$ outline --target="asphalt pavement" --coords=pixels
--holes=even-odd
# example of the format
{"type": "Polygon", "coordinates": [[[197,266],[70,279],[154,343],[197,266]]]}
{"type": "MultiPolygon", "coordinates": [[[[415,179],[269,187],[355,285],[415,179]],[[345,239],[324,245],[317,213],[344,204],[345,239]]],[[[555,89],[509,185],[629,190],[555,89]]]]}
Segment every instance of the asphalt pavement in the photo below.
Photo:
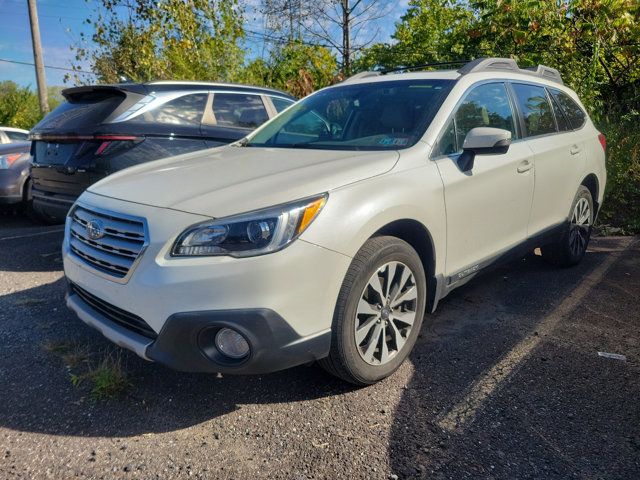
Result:
{"type": "Polygon", "coordinates": [[[116,348],[68,312],[63,304],[65,288],[60,255],[62,227],[37,225],[19,216],[0,215],[0,479],[65,479],[268,478],[291,479],[487,478],[498,479],[640,479],[640,239],[628,237],[595,238],[582,264],[570,269],[554,269],[534,254],[478,277],[443,300],[435,314],[428,316],[413,354],[394,376],[374,386],[357,389],[331,377],[316,366],[304,366],[269,375],[244,377],[177,373],[116,348]],[[73,345],[90,358],[119,354],[130,386],[120,397],[95,401],[84,382],[75,386],[71,380],[78,367],[67,366],[54,346],[73,345]],[[601,356],[598,352],[624,355],[624,359],[601,356]]]}

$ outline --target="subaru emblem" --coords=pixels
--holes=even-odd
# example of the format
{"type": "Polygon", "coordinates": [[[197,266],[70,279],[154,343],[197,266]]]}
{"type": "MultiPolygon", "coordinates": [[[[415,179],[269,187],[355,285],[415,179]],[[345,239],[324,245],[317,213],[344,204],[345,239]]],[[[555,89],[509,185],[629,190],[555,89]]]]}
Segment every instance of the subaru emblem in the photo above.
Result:
{"type": "Polygon", "coordinates": [[[93,219],[87,223],[86,230],[89,238],[93,240],[97,240],[101,238],[105,235],[103,223],[99,220],[93,219]]]}

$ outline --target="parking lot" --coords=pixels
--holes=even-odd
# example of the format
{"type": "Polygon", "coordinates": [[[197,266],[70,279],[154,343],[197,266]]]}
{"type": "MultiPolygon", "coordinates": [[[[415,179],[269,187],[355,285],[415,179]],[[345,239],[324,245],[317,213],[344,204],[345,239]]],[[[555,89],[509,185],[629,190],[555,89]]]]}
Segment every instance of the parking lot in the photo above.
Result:
{"type": "Polygon", "coordinates": [[[26,478],[281,478],[285,479],[328,478],[559,478],[640,478],[640,240],[629,237],[595,238],[583,263],[572,269],[553,269],[534,254],[480,277],[443,300],[436,314],[429,316],[410,360],[391,378],[362,390],[344,384],[312,365],[264,376],[240,377],[176,373],[118,350],[66,310],[60,252],[62,227],[37,225],[19,216],[0,215],[0,479],[26,478]],[[73,381],[81,367],[60,356],[62,344],[81,351],[79,364],[107,355],[120,356],[129,384],[124,394],[107,400],[93,400],[86,383],[73,381]],[[624,355],[626,360],[598,356],[598,351],[624,355]]]}

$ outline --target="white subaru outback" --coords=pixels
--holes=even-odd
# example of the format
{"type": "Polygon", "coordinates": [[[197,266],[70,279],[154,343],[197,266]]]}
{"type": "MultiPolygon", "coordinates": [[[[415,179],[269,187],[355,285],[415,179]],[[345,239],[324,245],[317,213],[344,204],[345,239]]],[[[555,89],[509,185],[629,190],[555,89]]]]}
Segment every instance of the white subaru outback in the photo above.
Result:
{"type": "Polygon", "coordinates": [[[574,265],[583,258],[605,187],[605,137],[595,129],[575,93],[565,86],[556,70],[540,65],[536,70],[521,70],[513,60],[492,58],[473,61],[458,70],[386,74],[364,73],[303,99],[237,144],[135,166],[98,182],[79,198],[68,216],[63,251],[68,290],[67,304],[83,321],[101,331],[107,338],[143,357],[178,370],[233,373],[266,373],[317,360],[330,372],[354,384],[371,384],[393,373],[412,350],[426,311],[433,311],[444,296],[496,262],[541,247],[542,256],[559,265],[574,265]]]}

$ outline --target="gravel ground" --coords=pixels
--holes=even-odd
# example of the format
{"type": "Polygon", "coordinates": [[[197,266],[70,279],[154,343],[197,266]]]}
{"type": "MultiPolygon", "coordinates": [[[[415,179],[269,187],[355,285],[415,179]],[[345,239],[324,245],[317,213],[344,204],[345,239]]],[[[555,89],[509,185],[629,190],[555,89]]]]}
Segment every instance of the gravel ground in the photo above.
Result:
{"type": "Polygon", "coordinates": [[[356,389],[332,378],[314,365],[269,375],[248,377],[183,374],[147,362],[114,347],[66,310],[60,257],[61,227],[41,227],[18,217],[0,216],[0,479],[53,479],[278,478],[287,479],[360,478],[375,479],[404,478],[582,478],[640,479],[640,240],[612,237],[595,239],[582,265],[571,269],[553,269],[533,255],[480,277],[442,301],[436,314],[428,316],[413,355],[393,377],[368,388],[356,389]],[[69,369],[51,346],[72,342],[92,359],[118,350],[131,386],[124,395],[111,400],[92,401],[86,382],[74,387],[70,378],[82,365],[69,369]],[[598,350],[626,355],[626,361],[599,357],[598,350]]]}

